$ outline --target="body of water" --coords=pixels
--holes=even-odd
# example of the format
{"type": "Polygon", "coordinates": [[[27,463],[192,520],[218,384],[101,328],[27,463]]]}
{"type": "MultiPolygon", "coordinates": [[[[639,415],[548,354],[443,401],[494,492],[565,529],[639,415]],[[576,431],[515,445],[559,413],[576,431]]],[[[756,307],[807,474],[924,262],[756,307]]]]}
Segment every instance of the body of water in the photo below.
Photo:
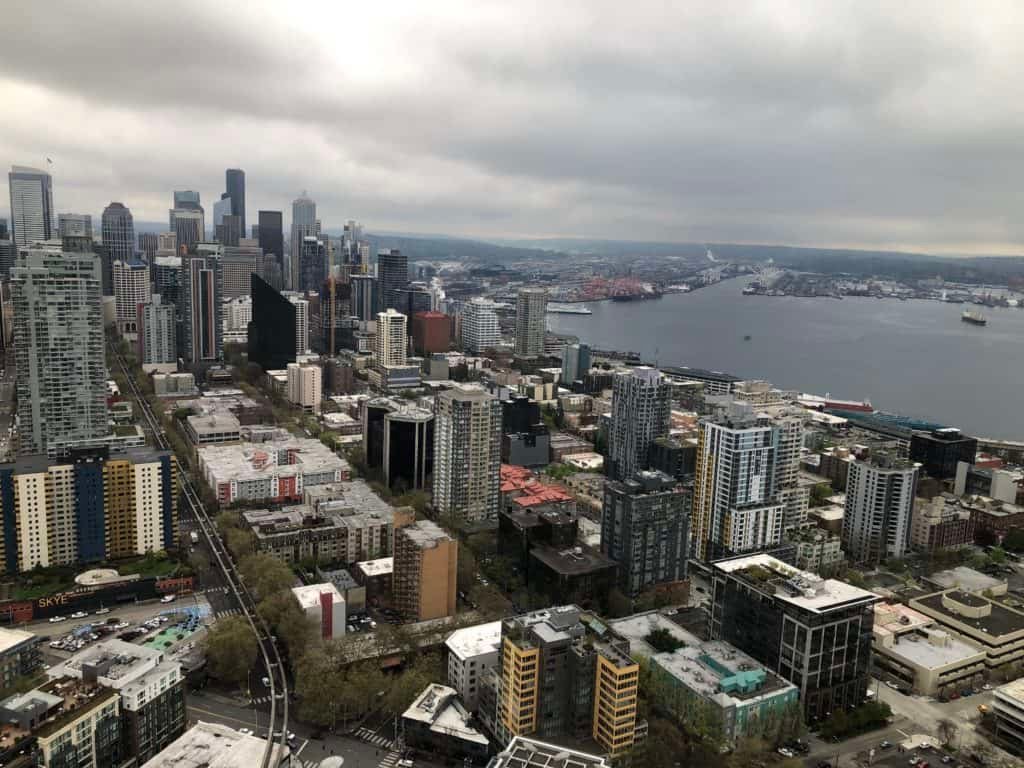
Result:
{"type": "Polygon", "coordinates": [[[659,300],[591,303],[592,316],[549,315],[550,330],[575,335],[596,348],[638,352],[646,361],[724,371],[741,377],[768,379],[778,387],[849,399],[869,399],[875,408],[955,426],[978,436],[1024,440],[1024,309],[982,309],[990,323],[983,328],[960,321],[964,306],[933,301],[856,298],[840,299],[742,296],[744,281],[731,280],[687,294],[669,294],[659,300]]]}

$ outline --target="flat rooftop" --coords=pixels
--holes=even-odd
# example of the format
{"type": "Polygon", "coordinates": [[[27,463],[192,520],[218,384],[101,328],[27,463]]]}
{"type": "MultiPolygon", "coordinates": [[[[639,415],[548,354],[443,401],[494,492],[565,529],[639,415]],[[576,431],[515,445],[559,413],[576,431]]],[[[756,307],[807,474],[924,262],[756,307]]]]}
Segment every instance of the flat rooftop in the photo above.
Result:
{"type": "Polygon", "coordinates": [[[615,568],[616,562],[595,549],[583,546],[578,546],[567,549],[561,549],[541,544],[537,544],[530,551],[530,557],[534,558],[558,574],[570,576],[615,568]]]}
{"type": "Polygon", "coordinates": [[[995,689],[996,699],[1000,698],[1008,700],[1016,704],[1017,708],[1024,708],[1024,677],[1010,682],[995,689]]]}
{"type": "Polygon", "coordinates": [[[256,443],[245,442],[231,445],[212,445],[202,446],[196,449],[203,472],[216,483],[259,479],[281,474],[319,474],[350,470],[349,464],[318,440],[294,438],[286,441],[271,441],[256,443]]]}
{"type": "Polygon", "coordinates": [[[898,635],[934,624],[934,619],[923,614],[905,605],[897,603],[879,603],[874,606],[874,618],[873,633],[879,637],[885,637],[891,635],[898,635]]]}
{"type": "Polygon", "coordinates": [[[777,599],[803,609],[817,613],[841,609],[860,603],[867,605],[880,599],[876,594],[834,579],[823,579],[815,574],[799,570],[769,555],[761,553],[712,563],[712,568],[731,574],[738,574],[745,571],[746,580],[756,584],[758,588],[773,594],[777,599]]]}
{"type": "Polygon", "coordinates": [[[925,613],[936,617],[940,622],[945,619],[968,626],[995,642],[997,638],[1024,632],[1024,613],[1006,607],[998,601],[989,600],[981,596],[957,590],[949,590],[911,600],[911,605],[925,613]],[[956,607],[957,602],[982,615],[970,616],[959,612],[956,607]]]}
{"type": "Polygon", "coordinates": [[[504,750],[494,757],[487,768],[611,768],[611,763],[602,756],[569,749],[564,747],[516,735],[509,743],[504,750]]]}
{"type": "Polygon", "coordinates": [[[446,736],[472,742],[486,747],[489,743],[486,737],[470,725],[472,717],[459,701],[455,689],[431,682],[403,714],[402,718],[430,724],[430,730],[446,736]]]}
{"type": "Polygon", "coordinates": [[[47,675],[51,680],[64,677],[83,678],[85,669],[91,667],[98,671],[97,681],[107,687],[119,689],[153,669],[164,660],[163,652],[158,650],[112,638],[101,641],[75,654],[64,662],[47,671],[47,675]]]}
{"type": "Polygon", "coordinates": [[[366,561],[362,561],[355,564],[366,576],[372,577],[376,576],[389,575],[393,573],[394,561],[394,557],[387,557],[366,561]]]}
{"type": "Polygon", "coordinates": [[[0,654],[5,653],[24,643],[29,642],[35,639],[35,635],[30,632],[14,629],[0,628],[0,654]]]}
{"type": "MultiPolygon", "coordinates": [[[[200,721],[145,764],[141,768],[238,768],[262,765],[263,756],[267,745],[266,740],[241,733],[227,726],[200,721]]],[[[286,747],[276,761],[271,760],[271,767],[286,764],[290,752],[286,747]]]]}
{"type": "Polygon", "coordinates": [[[500,648],[501,640],[501,628],[502,622],[499,620],[456,630],[446,639],[446,645],[449,651],[461,659],[465,659],[496,651],[500,648]]]}
{"type": "Polygon", "coordinates": [[[661,371],[671,377],[688,378],[699,381],[707,380],[730,384],[737,383],[743,380],[740,377],[727,373],[698,368],[694,368],[687,366],[669,366],[667,367],[662,367],[661,371]]]}
{"type": "Polygon", "coordinates": [[[424,519],[402,527],[399,530],[403,536],[409,540],[420,549],[432,548],[439,543],[452,540],[448,533],[433,521],[424,519]]]}
{"type": "Polygon", "coordinates": [[[1005,579],[999,579],[992,577],[966,566],[961,566],[954,568],[937,572],[926,578],[940,589],[958,589],[969,592],[982,592],[986,590],[1004,588],[1007,583],[1005,579]]]}
{"type": "Polygon", "coordinates": [[[303,609],[307,610],[320,607],[320,595],[326,593],[331,594],[332,604],[343,603],[345,602],[344,598],[333,583],[327,582],[326,583],[307,585],[292,588],[292,592],[303,609]]]}
{"type": "Polygon", "coordinates": [[[929,669],[936,669],[973,659],[983,662],[985,655],[985,651],[974,645],[966,642],[941,629],[925,629],[900,635],[886,650],[889,654],[902,658],[911,665],[929,669]]]}

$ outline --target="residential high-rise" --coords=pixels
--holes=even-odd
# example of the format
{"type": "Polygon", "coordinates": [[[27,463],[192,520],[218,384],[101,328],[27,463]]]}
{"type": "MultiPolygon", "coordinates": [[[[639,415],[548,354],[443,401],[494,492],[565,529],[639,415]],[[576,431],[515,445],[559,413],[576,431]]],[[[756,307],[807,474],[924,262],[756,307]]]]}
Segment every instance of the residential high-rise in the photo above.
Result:
{"type": "Polygon", "coordinates": [[[656,369],[639,365],[630,372],[617,375],[613,382],[612,408],[608,447],[609,477],[620,480],[630,479],[639,471],[646,469],[650,445],[657,438],[668,435],[671,409],[671,386],[667,378],[656,369]]]}
{"type": "Polygon", "coordinates": [[[254,273],[251,277],[252,317],[248,330],[248,346],[249,360],[259,365],[265,370],[279,370],[296,361],[296,355],[305,349],[297,349],[297,305],[254,273]]]}
{"type": "Polygon", "coordinates": [[[287,368],[288,401],[299,407],[305,412],[319,414],[321,410],[322,392],[322,370],[320,366],[315,364],[288,363],[287,368]]]}
{"type": "Polygon", "coordinates": [[[139,232],[137,236],[138,251],[142,254],[147,262],[151,263],[154,258],[159,247],[159,239],[157,233],[147,232],[139,232]]]}
{"type": "Polygon", "coordinates": [[[883,453],[875,453],[866,461],[856,461],[850,464],[848,475],[842,537],[843,548],[851,562],[875,565],[890,558],[901,558],[909,551],[912,517],[919,469],[915,464],[883,453]]]}
{"type": "Polygon", "coordinates": [[[192,365],[216,362],[222,355],[222,317],[223,281],[221,258],[218,254],[209,253],[204,255],[189,254],[182,257],[182,280],[180,290],[182,326],[182,356],[186,363],[192,365]]]}
{"type": "Polygon", "coordinates": [[[592,738],[614,758],[628,752],[634,743],[636,729],[639,665],[629,656],[630,642],[573,605],[564,605],[507,619],[502,622],[500,663],[498,678],[496,727],[498,740],[503,744],[513,738],[533,735],[547,742],[592,738]]]}
{"type": "Polygon", "coordinates": [[[137,308],[137,351],[139,362],[144,370],[176,370],[177,357],[176,340],[176,316],[175,305],[171,303],[164,303],[160,294],[153,294],[148,302],[139,304],[137,308]]]}
{"type": "Polygon", "coordinates": [[[464,351],[471,354],[478,355],[497,346],[501,342],[501,337],[495,302],[479,297],[475,297],[464,304],[462,312],[462,342],[464,351]]]}
{"type": "Polygon", "coordinates": [[[243,239],[235,246],[225,245],[223,248],[222,263],[224,291],[223,295],[225,299],[251,295],[251,275],[258,272],[258,266],[262,258],[262,253],[255,240],[243,239]]]}
{"type": "Polygon", "coordinates": [[[881,599],[867,590],[798,570],[766,554],[757,554],[718,561],[711,565],[712,582],[711,637],[735,645],[799,688],[799,698],[807,721],[814,722],[839,711],[852,709],[865,701],[871,679],[871,649],[874,614],[873,606],[881,599]]]}
{"type": "Polygon", "coordinates": [[[16,254],[16,246],[11,238],[11,234],[7,227],[6,219],[0,219],[0,229],[4,230],[0,234],[0,279],[7,280],[10,278],[10,272],[14,265],[16,254]]]}
{"type": "Polygon", "coordinates": [[[136,261],[129,262],[118,260],[113,262],[112,269],[116,319],[119,333],[131,339],[135,337],[137,330],[137,313],[139,305],[148,302],[151,294],[150,270],[144,262],[136,261]]]}
{"type": "Polygon", "coordinates": [[[316,216],[316,203],[303,192],[292,204],[291,236],[289,257],[290,261],[290,269],[289,288],[293,290],[300,290],[300,256],[303,239],[307,237],[319,237],[320,232],[316,216]]]}
{"type": "Polygon", "coordinates": [[[180,316],[180,294],[182,263],[182,257],[175,255],[166,256],[157,254],[150,268],[153,285],[153,293],[159,294],[165,304],[174,304],[177,308],[177,315],[180,316]]]}
{"type": "Polygon", "coordinates": [[[2,567],[8,573],[29,571],[38,566],[49,567],[118,559],[167,549],[177,546],[177,468],[170,453],[137,448],[123,454],[111,454],[104,448],[72,449],[68,458],[46,460],[43,456],[26,456],[12,463],[0,465],[0,493],[4,501],[2,567]]]}
{"type": "Polygon", "coordinates": [[[547,326],[546,318],[547,296],[546,290],[537,288],[522,288],[517,295],[516,333],[514,350],[516,355],[525,356],[535,356],[544,354],[544,343],[547,326]]]}
{"type": "Polygon", "coordinates": [[[784,413],[771,419],[776,433],[774,492],[776,497],[783,506],[783,532],[788,535],[798,530],[806,524],[809,505],[810,487],[799,482],[800,459],[804,433],[802,413],[784,413]]]}
{"type": "Polygon", "coordinates": [[[299,271],[299,283],[293,286],[293,290],[301,292],[315,292],[319,290],[327,276],[327,254],[325,242],[314,236],[309,236],[302,238],[298,255],[299,271]]]}
{"type": "Polygon", "coordinates": [[[102,437],[108,433],[106,399],[107,392],[99,259],[91,252],[64,252],[57,243],[51,242],[20,249],[12,275],[12,300],[14,308],[14,339],[16,352],[18,415],[21,453],[44,453],[57,444],[102,437]]]}
{"type": "Polygon", "coordinates": [[[443,353],[449,351],[451,339],[451,318],[441,312],[418,312],[412,316],[412,333],[413,347],[416,354],[422,356],[428,356],[435,353],[443,353]]]}
{"type": "Polygon", "coordinates": [[[294,335],[294,342],[297,355],[304,354],[309,350],[310,346],[309,320],[310,312],[309,302],[300,294],[288,291],[285,295],[295,310],[294,335]]]}
{"type": "Polygon", "coordinates": [[[381,367],[406,365],[407,357],[406,350],[408,341],[406,331],[407,316],[390,308],[377,314],[374,361],[377,366],[381,367]]]}
{"type": "Polygon", "coordinates": [[[699,423],[697,458],[691,521],[693,541],[692,557],[707,561],[723,555],[762,550],[782,541],[784,508],[776,493],[777,452],[780,432],[767,416],[755,414],[750,407],[737,404],[721,416],[702,419],[699,423]]]}
{"type": "Polygon", "coordinates": [[[25,248],[34,243],[51,240],[54,236],[54,212],[52,190],[52,178],[48,172],[30,167],[14,165],[9,174],[10,210],[14,244],[17,249],[25,248]]]}
{"type": "Polygon", "coordinates": [[[400,311],[404,310],[399,293],[409,282],[408,271],[408,257],[397,249],[380,249],[377,255],[377,274],[381,303],[381,310],[392,308],[400,311]]]}
{"type": "Polygon", "coordinates": [[[258,213],[258,236],[259,246],[267,258],[272,257],[279,267],[283,275],[284,273],[283,216],[281,211],[261,210],[258,213]]]}
{"type": "Polygon", "coordinates": [[[363,321],[374,320],[380,303],[377,277],[366,274],[355,274],[350,277],[352,309],[352,314],[363,321]]]}
{"type": "Polygon", "coordinates": [[[66,237],[79,237],[93,239],[92,218],[90,214],[60,213],[58,216],[58,236],[62,239],[66,237]]]}
{"type": "Polygon", "coordinates": [[[240,218],[240,232],[243,237],[246,232],[246,221],[245,172],[240,169],[227,169],[225,173],[225,185],[226,193],[231,201],[231,214],[240,218]]]}
{"type": "Polygon", "coordinates": [[[605,485],[601,529],[601,550],[619,564],[618,583],[623,594],[634,597],[649,587],[684,580],[687,574],[690,492],[679,485],[675,479],[661,472],[643,470],[627,481],[607,481],[605,485]]]}
{"type": "Polygon", "coordinates": [[[119,260],[127,263],[135,260],[135,234],[132,214],[129,209],[119,202],[111,202],[103,211],[101,219],[101,233],[103,245],[109,250],[109,255],[112,263],[119,260]]]}
{"type": "Polygon", "coordinates": [[[423,621],[454,616],[456,608],[456,583],[458,552],[458,543],[433,521],[423,519],[396,529],[394,533],[393,594],[395,607],[407,621],[423,621]]]}
{"type": "Polygon", "coordinates": [[[591,364],[591,349],[589,345],[577,343],[563,346],[562,351],[562,368],[561,383],[569,389],[576,380],[582,380],[585,374],[589,371],[591,364]]]}
{"type": "Polygon", "coordinates": [[[434,483],[433,494],[434,507],[440,514],[471,523],[496,520],[500,504],[500,464],[502,413],[500,400],[479,388],[464,385],[443,392],[437,397],[435,409],[434,483]]]}

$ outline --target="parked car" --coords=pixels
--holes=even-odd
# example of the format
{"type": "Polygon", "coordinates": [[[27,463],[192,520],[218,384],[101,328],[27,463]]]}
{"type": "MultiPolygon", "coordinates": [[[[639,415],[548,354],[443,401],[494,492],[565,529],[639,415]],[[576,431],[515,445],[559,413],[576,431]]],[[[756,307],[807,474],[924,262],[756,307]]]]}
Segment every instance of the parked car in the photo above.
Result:
{"type": "Polygon", "coordinates": [[[83,611],[77,611],[71,614],[71,619],[80,619],[88,617],[88,613],[83,611]]]}
{"type": "Polygon", "coordinates": [[[883,749],[887,749],[892,747],[892,743],[891,742],[887,740],[883,740],[880,744],[880,748],[883,749]]]}
{"type": "Polygon", "coordinates": [[[177,597],[173,594],[169,594],[161,597],[161,603],[168,603],[173,602],[177,597]]]}
{"type": "Polygon", "coordinates": [[[49,623],[57,623],[62,622],[66,620],[66,617],[62,616],[54,616],[49,619],[49,623]]]}
{"type": "Polygon", "coordinates": [[[94,612],[96,616],[97,615],[104,615],[110,613],[110,608],[102,607],[94,612]]]}

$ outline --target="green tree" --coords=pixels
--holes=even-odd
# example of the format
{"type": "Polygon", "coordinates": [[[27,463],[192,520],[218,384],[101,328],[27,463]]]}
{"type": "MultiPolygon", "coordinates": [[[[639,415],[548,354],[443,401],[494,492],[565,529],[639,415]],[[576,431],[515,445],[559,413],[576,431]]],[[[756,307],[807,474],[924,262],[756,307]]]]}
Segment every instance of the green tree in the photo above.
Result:
{"type": "Polygon", "coordinates": [[[1007,559],[1005,550],[1000,547],[993,547],[989,553],[989,559],[992,564],[1000,565],[1005,564],[1007,559]]]}
{"type": "Polygon", "coordinates": [[[334,728],[341,713],[341,705],[345,688],[345,678],[344,671],[324,648],[318,648],[306,654],[296,668],[295,688],[299,701],[299,712],[303,720],[324,727],[334,728]]]}
{"type": "Polygon", "coordinates": [[[458,548],[457,577],[457,583],[458,589],[467,592],[475,585],[478,566],[476,557],[471,549],[466,546],[458,548]]]}
{"type": "Polygon", "coordinates": [[[391,682],[386,691],[381,703],[384,710],[392,714],[399,714],[405,711],[425,688],[434,681],[444,679],[444,671],[439,654],[435,653],[425,653],[416,656],[414,661],[409,665],[395,678],[391,682]]]}
{"type": "Polygon", "coordinates": [[[230,683],[240,686],[246,682],[250,671],[256,663],[258,650],[256,637],[248,623],[244,618],[237,616],[219,620],[210,628],[205,641],[205,649],[208,669],[211,677],[226,683],[230,683]]]}
{"type": "Polygon", "coordinates": [[[658,652],[666,652],[670,653],[682,648],[685,644],[679,640],[666,629],[662,627],[653,630],[649,633],[644,638],[648,644],[658,652]]]}
{"type": "Polygon", "coordinates": [[[1004,549],[1015,553],[1024,551],[1024,528],[1016,528],[1009,530],[1003,540],[1002,545],[1004,549]]]}
{"type": "Polygon", "coordinates": [[[236,560],[249,556],[255,551],[255,537],[251,532],[235,528],[229,528],[224,535],[224,540],[228,549],[236,560]]]}
{"type": "Polygon", "coordinates": [[[307,654],[319,639],[317,632],[319,628],[313,620],[304,612],[291,591],[286,589],[272,594],[261,600],[257,607],[258,612],[271,628],[273,633],[282,643],[293,661],[301,658],[307,654]]]}
{"type": "Polygon", "coordinates": [[[261,599],[265,599],[279,592],[290,589],[295,582],[295,575],[285,563],[267,554],[258,553],[245,556],[238,562],[238,569],[245,581],[247,587],[261,599]]]}
{"type": "Polygon", "coordinates": [[[607,600],[608,613],[611,618],[616,618],[628,615],[632,612],[632,600],[620,590],[616,586],[610,590],[607,600]]]}

